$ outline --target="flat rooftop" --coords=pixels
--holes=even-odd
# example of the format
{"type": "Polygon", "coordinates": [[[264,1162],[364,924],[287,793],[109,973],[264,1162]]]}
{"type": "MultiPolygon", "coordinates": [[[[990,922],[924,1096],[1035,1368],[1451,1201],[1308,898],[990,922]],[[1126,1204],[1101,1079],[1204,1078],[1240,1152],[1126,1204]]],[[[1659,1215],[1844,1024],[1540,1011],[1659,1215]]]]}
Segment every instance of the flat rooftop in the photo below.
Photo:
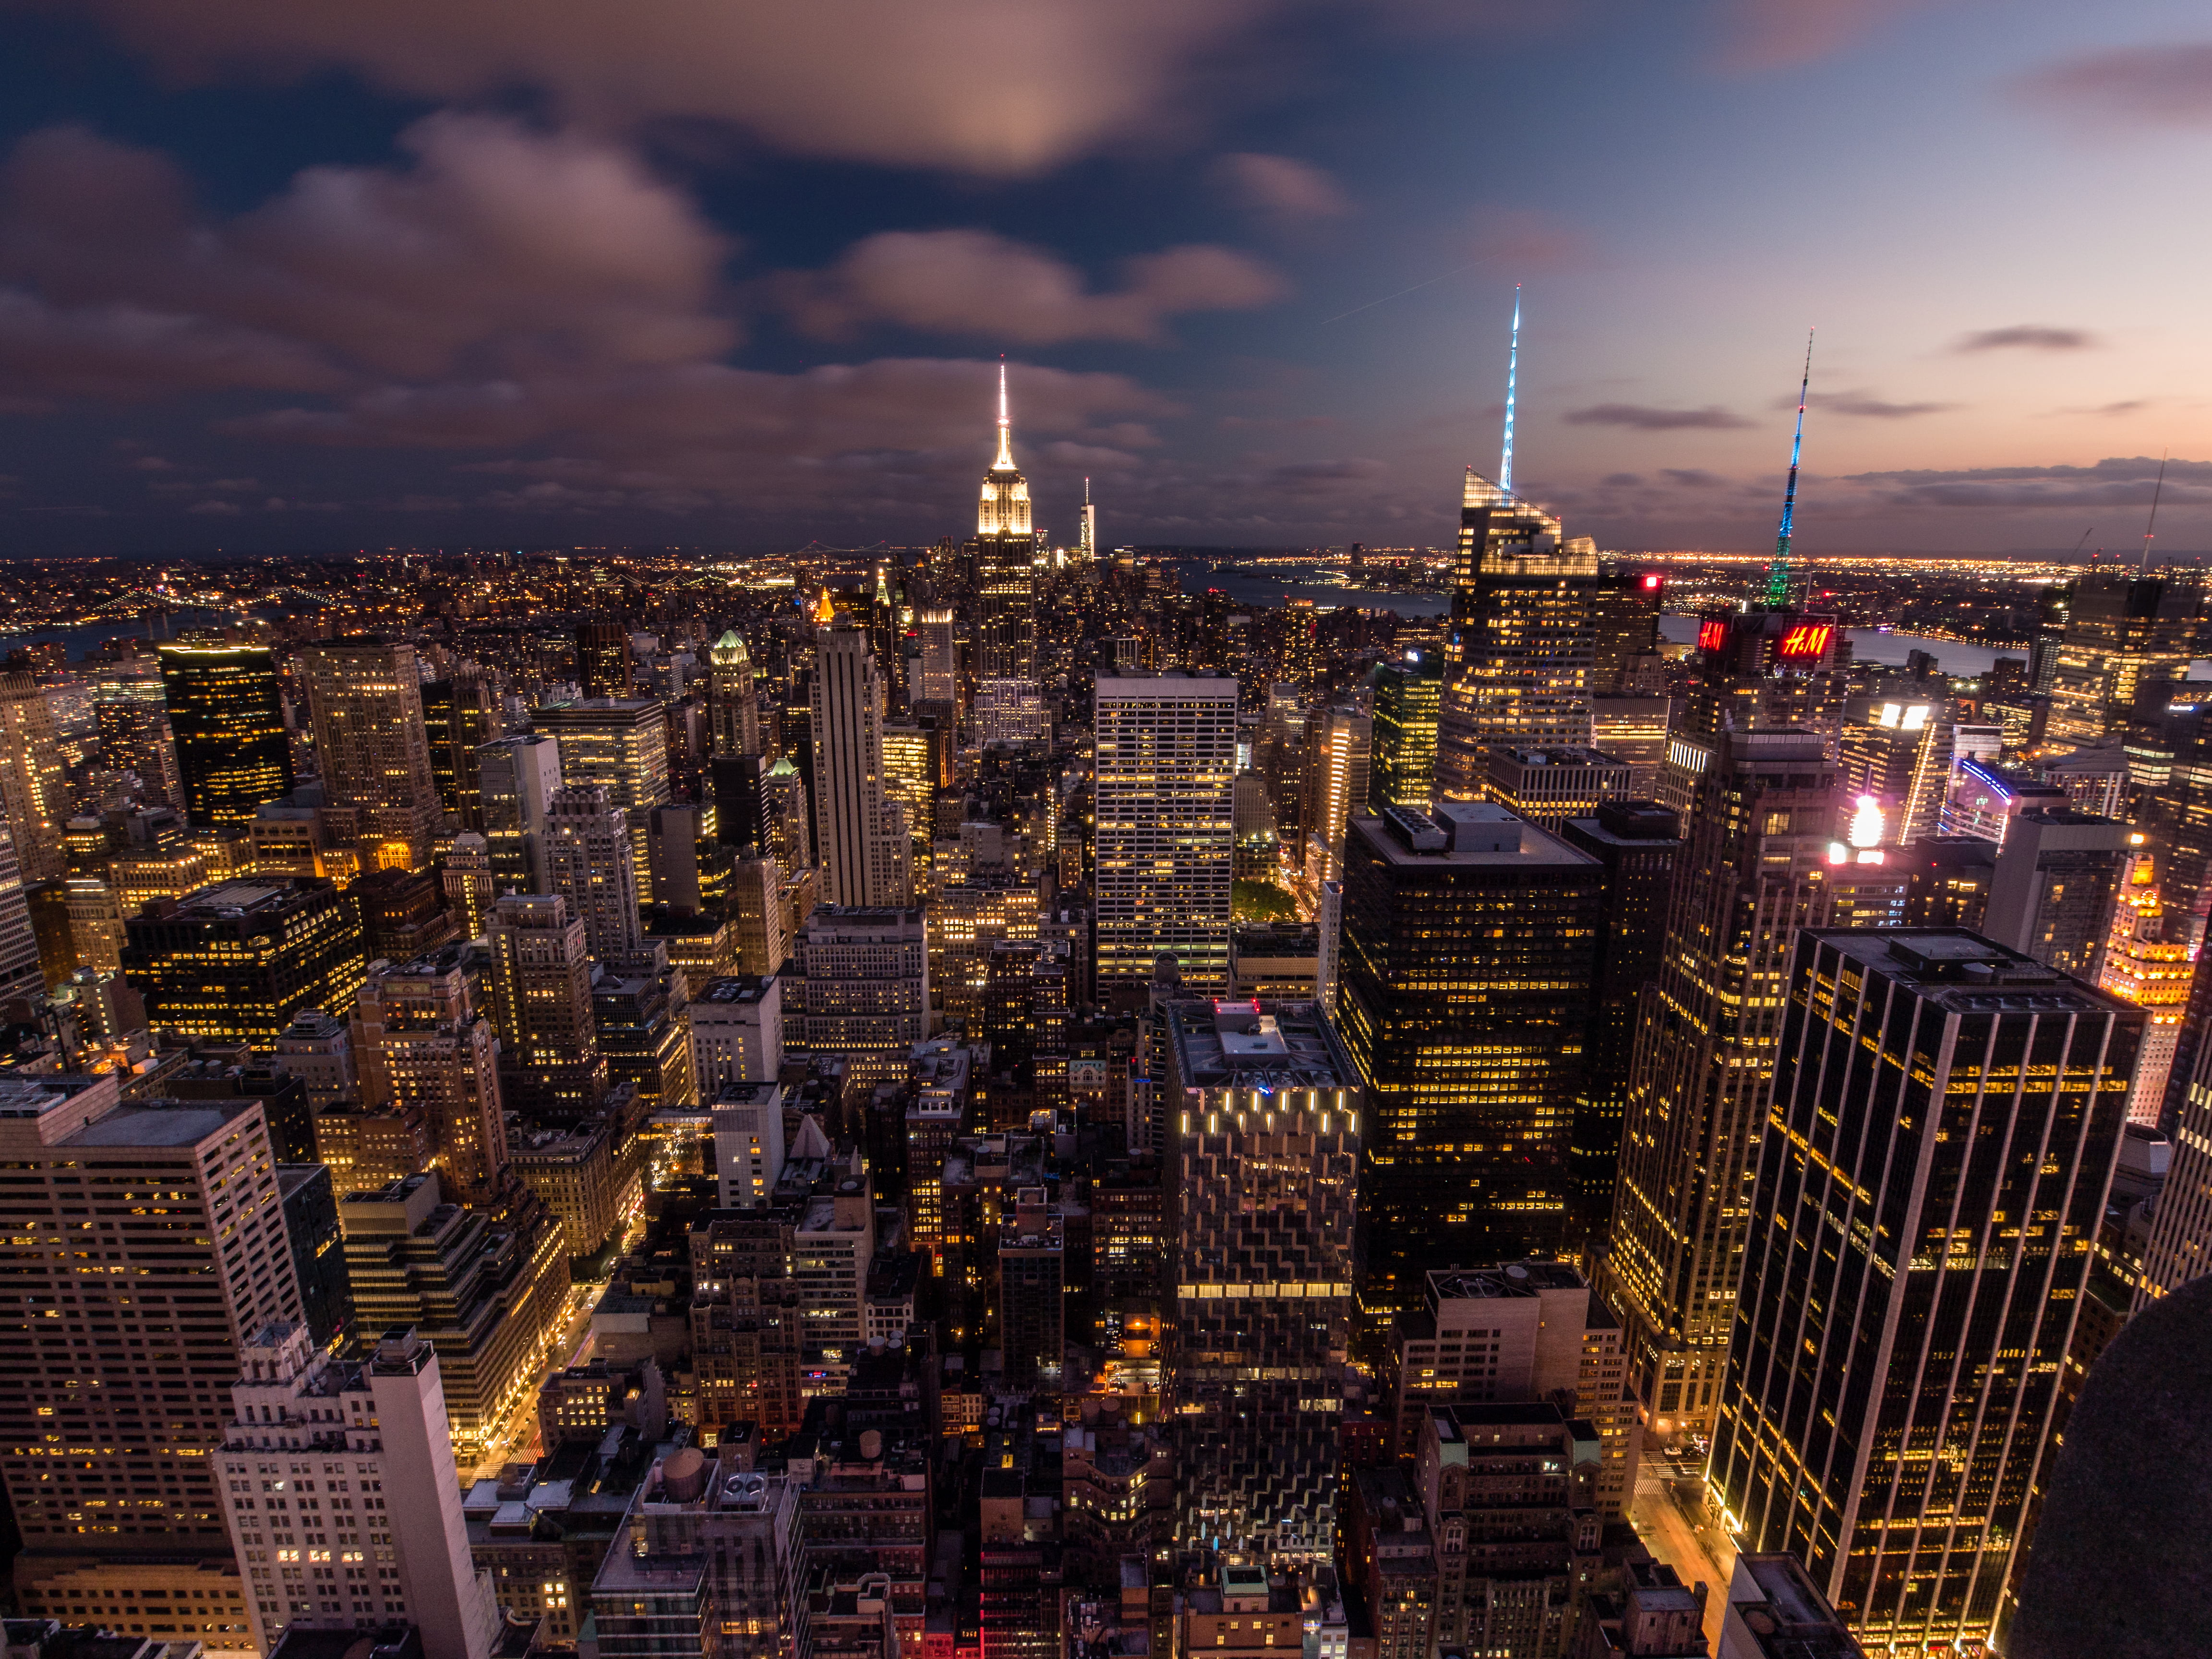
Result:
{"type": "Polygon", "coordinates": [[[1815,928],[1803,933],[1948,1010],[2094,1013],[2132,1011],[2135,1006],[1980,935],[1964,929],[1815,928]]]}
{"type": "Polygon", "coordinates": [[[214,1134],[259,1102],[252,1097],[234,1100],[174,1104],[127,1104],[115,1109],[67,1137],[59,1144],[67,1147],[173,1147],[195,1145],[214,1134]]]}
{"type": "Polygon", "coordinates": [[[1496,803],[1445,802],[1431,814],[1395,806],[1381,814],[1356,813],[1348,819],[1347,833],[1398,869],[1471,868],[1516,869],[1596,867],[1598,861],[1496,803]]]}
{"type": "Polygon", "coordinates": [[[1178,1073],[1186,1087],[1276,1091],[1358,1089],[1361,1083],[1357,1069],[1327,1024],[1319,1003],[1200,1000],[1173,1003],[1169,1009],[1170,1038],[1176,1055],[1178,1073]]]}

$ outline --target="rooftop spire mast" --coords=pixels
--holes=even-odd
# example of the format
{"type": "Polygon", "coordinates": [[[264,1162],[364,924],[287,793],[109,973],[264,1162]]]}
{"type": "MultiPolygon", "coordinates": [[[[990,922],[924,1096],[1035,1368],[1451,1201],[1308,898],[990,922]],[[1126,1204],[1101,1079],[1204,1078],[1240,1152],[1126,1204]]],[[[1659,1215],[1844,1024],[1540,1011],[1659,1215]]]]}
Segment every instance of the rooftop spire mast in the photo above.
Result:
{"type": "Polygon", "coordinates": [[[1786,605],[1788,598],[1790,548],[1793,532],[1795,500],[1798,478],[1805,410],[1809,386],[1809,370],[1814,331],[1808,329],[1808,346],[1796,422],[1785,495],[1774,559],[1768,573],[1765,597],[1767,604],[1775,607],[1786,605]]]}
{"type": "Polygon", "coordinates": [[[1501,491],[1510,497],[1512,492],[1512,482],[1517,362],[1517,339],[1521,317],[1521,285],[1516,284],[1515,304],[1510,337],[1508,385],[1505,400],[1502,454],[1498,482],[1501,491]]]}
{"type": "Polygon", "coordinates": [[[1000,371],[998,417],[998,451],[993,470],[1013,470],[1014,464],[1011,453],[1010,423],[1007,390],[1006,361],[1002,353],[1000,371]]]}

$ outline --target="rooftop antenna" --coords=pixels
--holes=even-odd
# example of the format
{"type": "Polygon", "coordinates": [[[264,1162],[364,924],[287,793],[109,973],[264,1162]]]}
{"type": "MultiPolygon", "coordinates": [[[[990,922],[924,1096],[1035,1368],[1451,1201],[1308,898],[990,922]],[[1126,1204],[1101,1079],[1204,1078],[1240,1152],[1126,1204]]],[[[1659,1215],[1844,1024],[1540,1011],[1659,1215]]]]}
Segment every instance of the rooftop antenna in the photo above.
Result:
{"type": "Polygon", "coordinates": [[[991,471],[1012,471],[1014,466],[1011,449],[1006,363],[1005,356],[1001,353],[1000,367],[998,412],[998,453],[991,471]]]}
{"type": "Polygon", "coordinates": [[[2155,519],[2162,488],[2162,481],[2169,451],[2162,451],[2146,530],[2143,535],[2142,550],[2139,558],[2139,574],[2148,573],[2148,556],[2154,533],[2155,519]]]}
{"type": "Polygon", "coordinates": [[[1521,285],[1516,283],[1515,304],[1510,338],[1508,385],[1505,401],[1502,454],[1498,483],[1501,492],[1510,497],[1512,491],[1512,480],[1515,415],[1517,369],[1517,337],[1521,318],[1521,285]]]}
{"type": "Polygon", "coordinates": [[[1802,450],[1802,432],[1808,386],[1814,331],[1808,328],[1808,338],[1784,505],[1778,532],[1776,553],[1766,580],[1765,599],[1768,605],[1780,607],[1787,604],[1789,555],[1793,530],[1795,501],[1802,450]]]}

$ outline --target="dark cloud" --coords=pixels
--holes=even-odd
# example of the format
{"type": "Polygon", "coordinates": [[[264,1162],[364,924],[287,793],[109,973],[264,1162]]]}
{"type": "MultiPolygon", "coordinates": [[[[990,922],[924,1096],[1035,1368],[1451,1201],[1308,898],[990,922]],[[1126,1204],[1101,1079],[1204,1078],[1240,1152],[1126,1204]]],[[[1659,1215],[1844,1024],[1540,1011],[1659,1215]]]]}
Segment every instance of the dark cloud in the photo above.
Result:
{"type": "Polygon", "coordinates": [[[2201,127],[2212,125],[2212,44],[2188,42],[2113,50],[2075,56],[2016,79],[2009,88],[2019,105],[2046,113],[2056,112],[2117,125],[2201,127]]]}
{"type": "Polygon", "coordinates": [[[1047,252],[981,229],[878,233],[854,246],[825,272],[784,274],[769,289],[802,331],[820,338],[848,339],[867,324],[881,321],[921,331],[991,337],[1023,345],[1097,338],[1150,343],[1162,341],[1168,317],[1194,311],[1251,308],[1279,299],[1287,290],[1282,277],[1251,257],[1214,245],[1183,246],[1123,261],[1123,283],[1116,291],[1092,292],[1078,270],[1047,252]]]}
{"type": "Polygon", "coordinates": [[[2094,336],[2083,330],[2038,325],[2018,325],[1965,334],[1955,343],[1954,349],[1961,352],[2015,349],[2049,351],[2058,351],[2088,349],[2100,343],[2094,336]]]}
{"type": "Polygon", "coordinates": [[[1715,430],[1748,428],[1754,423],[1716,404],[1695,409],[1672,408],[1621,403],[1606,403],[1571,411],[1563,417],[1568,424],[1613,426],[1644,431],[1715,430]]]}
{"type": "MultiPolygon", "coordinates": [[[[1959,469],[1910,469],[1851,474],[1842,482],[1871,491],[1890,505],[1913,507],[2014,508],[2146,506],[2161,464],[2157,457],[2108,458],[2088,466],[2061,465],[1959,469]]],[[[2166,460],[2163,501],[2171,505],[2212,502],[2212,461],[2166,460]]]]}
{"type": "Polygon", "coordinates": [[[1662,475],[1671,483],[1680,488],[1699,489],[1714,489],[1726,487],[1729,481],[1711,471],[1702,469],[1687,469],[1670,468],[1662,470],[1662,475]]]}
{"type": "MultiPolygon", "coordinates": [[[[1844,392],[1810,393],[1808,398],[1808,406],[1826,413],[1854,417],[1888,420],[1904,419],[1954,410],[1960,405],[1940,402],[1896,403],[1881,398],[1869,391],[1862,389],[1844,392]]],[[[1794,402],[1786,398],[1778,400],[1777,408],[1794,408],[1794,402]]]]}
{"type": "Polygon", "coordinates": [[[568,119],[603,129],[669,118],[726,124],[783,151],[867,162],[1008,176],[1037,173],[1188,113],[1188,75],[1218,49],[1281,9],[1273,0],[1035,0],[1011,8],[999,0],[811,0],[806,5],[732,4],[725,0],[660,0],[643,7],[611,7],[599,0],[386,0],[374,5],[304,5],[285,0],[45,0],[57,10],[89,11],[173,79],[206,84],[240,74],[300,81],[331,68],[355,70],[376,87],[411,98],[464,101],[535,90],[568,119]]]}
{"type": "Polygon", "coordinates": [[[2055,412],[2068,415],[2089,415],[2105,416],[2118,416],[2134,413],[2152,407],[2156,399],[2134,398],[2117,401],[2096,406],[2065,408],[2055,412]]]}
{"type": "Polygon", "coordinates": [[[1285,221],[1307,221],[1340,217],[1352,211],[1352,201],[1332,175],[1316,166],[1287,156],[1250,152],[1225,155],[1215,161],[1212,171],[1216,183],[1238,206],[1264,217],[1285,221]]]}
{"type": "Polygon", "coordinates": [[[1644,481],[1640,475],[1630,472],[1616,472],[1607,475],[1599,481],[1601,488],[1633,488],[1642,485],[1644,481]]]}
{"type": "Polygon", "coordinates": [[[1268,488],[1292,495],[1334,494],[1347,485],[1366,483],[1387,475],[1389,469],[1379,461],[1360,458],[1349,458],[1287,464],[1271,469],[1263,480],[1268,488]]]}

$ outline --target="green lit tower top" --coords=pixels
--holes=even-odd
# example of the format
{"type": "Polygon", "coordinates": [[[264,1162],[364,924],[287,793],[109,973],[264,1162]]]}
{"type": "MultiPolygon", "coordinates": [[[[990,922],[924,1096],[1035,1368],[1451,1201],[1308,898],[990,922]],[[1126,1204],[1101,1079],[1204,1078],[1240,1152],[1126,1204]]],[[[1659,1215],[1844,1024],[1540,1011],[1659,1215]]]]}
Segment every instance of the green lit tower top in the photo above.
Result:
{"type": "Polygon", "coordinates": [[[1767,605],[1779,608],[1787,605],[1789,595],[1789,555],[1793,530],[1795,499],[1798,477],[1813,340],[1810,329],[1798,404],[1784,501],[1778,532],[1776,552],[1767,576],[1764,598],[1767,605]]]}

